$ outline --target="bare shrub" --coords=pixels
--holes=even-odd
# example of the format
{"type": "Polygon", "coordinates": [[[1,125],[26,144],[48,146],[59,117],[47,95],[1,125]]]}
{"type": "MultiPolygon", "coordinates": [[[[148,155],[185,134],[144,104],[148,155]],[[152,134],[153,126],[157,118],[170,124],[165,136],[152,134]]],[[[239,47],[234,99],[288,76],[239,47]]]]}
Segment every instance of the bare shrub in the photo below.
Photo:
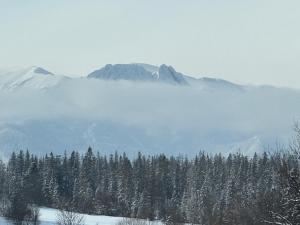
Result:
{"type": "Polygon", "coordinates": [[[293,153],[298,156],[299,161],[300,159],[300,126],[299,122],[295,122],[294,127],[295,134],[293,139],[290,145],[290,148],[293,153]]]}
{"type": "Polygon", "coordinates": [[[77,213],[71,211],[67,211],[61,210],[58,214],[57,224],[60,225],[84,225],[84,216],[77,213]]]}
{"type": "Polygon", "coordinates": [[[0,199],[0,216],[4,216],[8,214],[8,210],[10,206],[10,203],[8,199],[4,197],[0,199]]]}
{"type": "Polygon", "coordinates": [[[123,219],[116,224],[117,225],[155,225],[150,221],[139,219],[123,218],[125,219],[123,219]]]}
{"type": "Polygon", "coordinates": [[[32,205],[28,206],[28,208],[30,213],[27,214],[24,218],[24,223],[27,224],[35,225],[39,224],[39,222],[40,210],[38,206],[34,205],[32,205]]]}

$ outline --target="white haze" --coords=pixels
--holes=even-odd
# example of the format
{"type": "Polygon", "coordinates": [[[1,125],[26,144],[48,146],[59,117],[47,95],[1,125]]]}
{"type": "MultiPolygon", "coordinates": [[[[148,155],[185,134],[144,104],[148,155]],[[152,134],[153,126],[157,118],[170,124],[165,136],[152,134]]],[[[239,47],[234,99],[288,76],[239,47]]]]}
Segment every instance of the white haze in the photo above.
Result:
{"type": "Polygon", "coordinates": [[[277,142],[287,143],[292,133],[292,126],[295,121],[300,118],[300,91],[267,87],[256,87],[250,88],[246,91],[204,90],[197,87],[185,86],[187,87],[167,85],[155,83],[140,83],[124,81],[103,81],[91,79],[74,79],[66,81],[55,87],[45,90],[35,90],[22,88],[11,92],[0,91],[0,120],[1,124],[10,124],[26,123],[26,121],[50,121],[67,120],[72,122],[81,121],[90,121],[94,122],[109,121],[126,126],[138,127],[144,130],[147,134],[155,136],[172,135],[182,136],[186,135],[193,136],[194,147],[198,149],[202,148],[201,140],[209,140],[218,144],[218,138],[223,137],[232,141],[238,141],[256,136],[260,138],[265,146],[277,142]]]}

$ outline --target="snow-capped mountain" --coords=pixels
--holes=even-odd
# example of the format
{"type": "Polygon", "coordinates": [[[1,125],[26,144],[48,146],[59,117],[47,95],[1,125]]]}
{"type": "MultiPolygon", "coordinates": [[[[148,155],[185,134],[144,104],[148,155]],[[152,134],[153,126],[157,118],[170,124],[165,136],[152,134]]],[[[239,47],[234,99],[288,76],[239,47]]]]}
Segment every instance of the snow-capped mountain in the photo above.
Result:
{"type": "Polygon", "coordinates": [[[172,66],[168,66],[164,64],[160,66],[156,66],[148,64],[138,63],[134,63],[132,64],[116,64],[114,65],[108,64],[100,69],[95,71],[91,73],[86,77],[91,78],[95,78],[105,80],[119,80],[142,81],[147,81],[158,82],[175,85],[188,85],[199,88],[212,91],[216,89],[240,91],[244,90],[243,86],[224,80],[204,77],[202,78],[196,78],[177,72],[172,66]]]}
{"type": "Polygon", "coordinates": [[[89,145],[106,153],[110,153],[116,150],[120,152],[125,151],[130,154],[140,151],[148,153],[167,153],[192,155],[201,150],[212,152],[220,152],[239,151],[249,154],[255,151],[262,151],[265,146],[270,146],[274,142],[287,140],[292,131],[291,126],[294,119],[300,118],[299,111],[300,92],[296,91],[278,88],[251,87],[235,84],[225,80],[210,78],[194,78],[178,72],[170,66],[165,65],[157,66],[134,63],[126,64],[107,65],[79,79],[57,75],[39,67],[0,72],[0,153],[9,154],[12,150],[27,149],[37,153],[41,151],[53,151],[59,153],[65,150],[85,150],[89,145]]]}
{"type": "Polygon", "coordinates": [[[262,142],[258,136],[254,136],[241,142],[231,144],[231,147],[227,148],[230,150],[227,152],[237,152],[241,151],[246,155],[250,155],[250,157],[253,153],[254,152],[261,152],[262,149],[266,150],[265,147],[262,142]]]}
{"type": "MultiPolygon", "coordinates": [[[[187,85],[210,91],[217,90],[241,91],[246,89],[244,86],[236,84],[223,80],[204,77],[202,78],[196,78],[177,72],[172,66],[168,66],[164,64],[160,66],[156,66],[148,64],[136,63],[130,64],[108,64],[100,69],[91,73],[86,76],[82,76],[83,79],[88,78],[88,79],[92,78],[111,81],[120,80],[147,82],[154,82],[175,85],[180,85],[185,86],[187,85]]],[[[0,89],[11,90],[22,87],[37,89],[43,89],[55,86],[66,80],[75,79],[70,77],[54,74],[43,68],[35,66],[23,69],[17,69],[5,71],[0,71],[0,89]]]]}
{"type": "MultiPolygon", "coordinates": [[[[36,153],[42,152],[54,152],[61,153],[65,150],[71,151],[75,149],[81,151],[85,151],[89,146],[100,151],[105,154],[109,154],[115,151],[124,152],[131,156],[140,151],[151,154],[157,154],[164,153],[169,155],[174,154],[182,154],[192,156],[203,150],[212,153],[222,152],[226,154],[233,152],[242,152],[247,155],[251,156],[254,152],[260,153],[264,151],[264,145],[258,137],[250,138],[245,140],[241,138],[236,141],[226,137],[216,134],[215,138],[207,137],[203,137],[202,134],[196,134],[192,132],[185,132],[181,131],[173,133],[174,132],[164,131],[157,133],[149,133],[143,126],[136,126],[110,121],[93,121],[81,120],[73,121],[67,118],[62,118],[53,120],[30,120],[18,124],[14,123],[0,124],[0,158],[2,149],[6,153],[13,150],[28,149],[36,153]]],[[[9,155],[3,154],[7,157],[9,155]]]]}
{"type": "Polygon", "coordinates": [[[242,85],[239,85],[225,80],[212,78],[204,77],[196,79],[196,78],[188,76],[184,76],[185,80],[192,86],[198,88],[200,88],[204,90],[212,91],[217,90],[232,91],[237,92],[235,91],[241,92],[239,91],[244,91],[249,88],[242,85]]]}
{"type": "Polygon", "coordinates": [[[143,81],[154,81],[154,77],[151,72],[150,72],[146,70],[142,67],[137,65],[131,64],[118,64],[114,65],[108,64],[102,68],[91,73],[86,77],[90,78],[94,78],[106,80],[122,80],[143,81]]]}
{"type": "Polygon", "coordinates": [[[19,69],[6,72],[0,72],[0,89],[12,90],[21,87],[40,89],[42,89],[52,87],[56,85],[66,79],[67,79],[67,77],[58,75],[54,75],[54,74],[40,67],[33,66],[33,67],[23,69],[19,69]]]}
{"type": "Polygon", "coordinates": [[[187,84],[187,82],[184,77],[183,74],[176,72],[174,68],[170,66],[167,66],[164,64],[159,67],[158,76],[158,80],[162,82],[174,84],[178,84],[185,85],[187,84]]]}
{"type": "Polygon", "coordinates": [[[89,74],[87,78],[94,78],[106,80],[120,80],[143,81],[154,81],[166,83],[171,84],[182,85],[186,85],[187,83],[184,77],[181,73],[176,72],[174,68],[170,66],[166,66],[165,64],[161,65],[156,71],[155,66],[144,64],[114,64],[116,65],[107,64],[106,66],[89,74]]]}

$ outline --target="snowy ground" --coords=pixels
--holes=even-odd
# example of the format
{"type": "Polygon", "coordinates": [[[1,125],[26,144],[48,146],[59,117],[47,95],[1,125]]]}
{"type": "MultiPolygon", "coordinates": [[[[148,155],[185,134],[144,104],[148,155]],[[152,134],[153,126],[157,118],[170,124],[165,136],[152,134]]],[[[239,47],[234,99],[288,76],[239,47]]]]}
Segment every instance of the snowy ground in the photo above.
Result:
{"type": "MultiPolygon", "coordinates": [[[[84,217],[84,224],[87,225],[115,225],[124,218],[120,217],[100,216],[98,216],[86,215],[82,214],[84,217]]],[[[41,208],[40,211],[40,221],[41,221],[40,225],[52,225],[56,224],[58,211],[59,210],[46,208],[41,208]]],[[[8,225],[13,224],[3,219],[5,218],[0,217],[0,225],[8,225]]],[[[151,222],[148,224],[153,225],[162,225],[162,223],[158,222],[151,222]]]]}

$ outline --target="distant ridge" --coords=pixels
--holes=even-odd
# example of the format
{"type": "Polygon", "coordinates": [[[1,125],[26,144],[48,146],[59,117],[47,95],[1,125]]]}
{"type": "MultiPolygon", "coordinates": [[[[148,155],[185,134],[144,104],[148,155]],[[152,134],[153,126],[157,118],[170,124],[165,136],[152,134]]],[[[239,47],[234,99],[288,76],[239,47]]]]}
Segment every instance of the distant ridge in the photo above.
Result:
{"type": "Polygon", "coordinates": [[[176,72],[174,68],[170,66],[167,66],[164,64],[159,67],[157,67],[147,64],[140,64],[134,63],[136,64],[119,64],[111,65],[113,64],[108,64],[100,69],[95,71],[91,73],[86,77],[90,78],[94,78],[106,80],[122,80],[143,81],[155,81],[172,84],[183,85],[188,84],[181,73],[176,72]]]}
{"type": "MultiPolygon", "coordinates": [[[[195,78],[178,72],[171,66],[163,64],[159,66],[143,63],[132,63],[130,64],[108,64],[103,67],[92,72],[87,75],[82,77],[84,79],[89,79],[108,80],[113,81],[122,80],[142,82],[146,82],[161,83],[179,86],[190,86],[208,90],[221,89],[231,91],[242,91],[246,89],[245,87],[225,80],[204,77],[202,78],[195,78]]],[[[0,71],[0,89],[7,89],[12,90],[20,87],[35,88],[46,88],[55,86],[65,80],[71,80],[75,78],[55,74],[41,67],[35,66],[31,66],[33,67],[22,69],[4,71],[0,71]]]]}
{"type": "Polygon", "coordinates": [[[133,153],[143,150],[149,153],[180,153],[193,154],[201,150],[227,152],[231,151],[258,152],[265,146],[272,145],[275,134],[282,142],[286,130],[290,125],[289,121],[275,127],[276,121],[280,121],[284,118],[290,118],[300,112],[297,102],[300,97],[298,92],[277,88],[240,85],[221,79],[203,77],[198,79],[176,71],[173,67],[163,64],[158,66],[141,63],[131,64],[109,64],[87,75],[80,77],[72,77],[62,76],[38,66],[23,69],[5,70],[0,72],[0,100],[1,104],[0,117],[0,154],[20,149],[29,149],[35,152],[44,151],[54,151],[62,153],[65,149],[85,149],[89,146],[108,153],[118,150],[133,153]],[[278,102],[284,107],[278,108],[278,102]]]}

